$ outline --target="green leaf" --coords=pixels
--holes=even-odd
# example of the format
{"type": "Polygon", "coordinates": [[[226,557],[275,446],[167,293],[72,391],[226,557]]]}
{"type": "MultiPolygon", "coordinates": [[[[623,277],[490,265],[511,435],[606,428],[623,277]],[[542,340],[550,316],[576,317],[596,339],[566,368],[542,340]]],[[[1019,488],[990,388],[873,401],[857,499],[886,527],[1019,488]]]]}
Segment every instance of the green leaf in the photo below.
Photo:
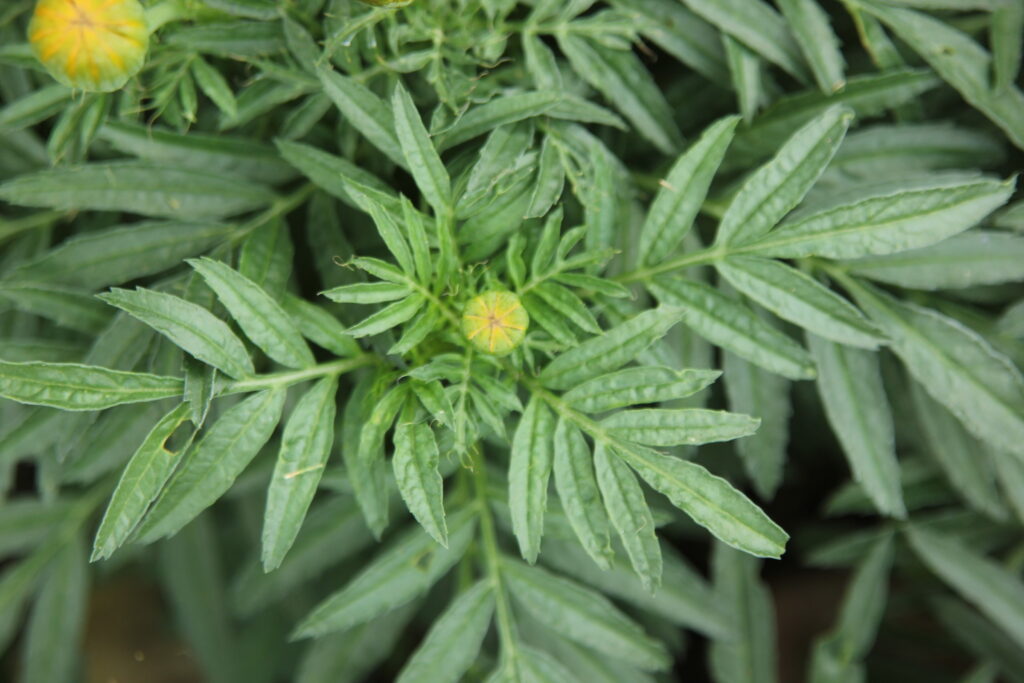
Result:
{"type": "Polygon", "coordinates": [[[666,447],[670,446],[693,445],[730,440],[755,433],[761,420],[745,415],[714,410],[696,409],[671,410],[667,409],[633,409],[616,413],[600,422],[601,427],[618,438],[646,445],[666,447]]]}
{"type": "Polygon", "coordinates": [[[805,350],[788,336],[774,328],[741,303],[707,284],[678,279],[659,278],[650,287],[653,294],[665,305],[680,307],[684,323],[704,338],[767,370],[795,380],[813,378],[815,374],[813,363],[805,350]]]}
{"type": "Polygon", "coordinates": [[[648,347],[663,336],[680,319],[682,312],[678,309],[665,306],[643,312],[598,336],[585,341],[577,347],[560,355],[545,367],[538,377],[545,386],[554,389],[568,389],[583,381],[617,369],[633,360],[648,347]]]}
{"type": "Polygon", "coordinates": [[[384,101],[363,85],[354,79],[323,67],[317,73],[325,93],[338,108],[346,119],[376,147],[398,166],[406,168],[406,159],[400,144],[392,112],[384,101]]]}
{"type": "Polygon", "coordinates": [[[418,312],[425,302],[425,298],[418,294],[413,294],[371,315],[355,325],[348,328],[347,333],[350,337],[357,338],[379,334],[409,320],[418,312]]]}
{"type": "Polygon", "coordinates": [[[1011,89],[1019,74],[1024,38],[1024,8],[1019,3],[1009,2],[997,3],[993,11],[989,31],[993,55],[994,75],[994,88],[997,92],[1011,89]]]}
{"type": "Polygon", "coordinates": [[[1024,521],[1024,461],[1000,449],[989,449],[989,455],[994,465],[999,483],[1004,495],[1017,516],[1018,520],[1024,521]]]}
{"type": "Polygon", "coordinates": [[[333,444],[338,376],[328,376],[320,380],[304,394],[295,406],[285,425],[281,439],[281,445],[267,494],[262,533],[262,562],[265,573],[278,568],[295,541],[317,489],[333,444]]]}
{"type": "Polygon", "coordinates": [[[549,137],[545,137],[541,147],[536,181],[525,217],[543,217],[558,201],[561,197],[563,192],[566,174],[560,151],[549,137]]]}
{"type": "Polygon", "coordinates": [[[1024,280],[1024,237],[996,231],[971,230],[931,246],[895,254],[859,259],[843,264],[850,272],[874,280],[907,288],[929,290],[960,288],[1024,280]]]}
{"type": "Polygon", "coordinates": [[[716,593],[731,619],[731,632],[728,638],[713,640],[709,654],[710,667],[716,681],[728,683],[774,683],[776,679],[776,643],[775,622],[771,594],[759,578],[760,562],[721,544],[714,545],[711,561],[716,593]]]}
{"type": "Polygon", "coordinates": [[[988,52],[966,34],[944,22],[922,13],[888,6],[868,0],[856,0],[856,5],[861,6],[888,26],[971,104],[998,126],[1017,147],[1024,148],[1024,95],[1016,86],[994,89],[989,85],[993,59],[988,52]]]}
{"type": "Polygon", "coordinates": [[[603,569],[610,569],[613,554],[608,533],[608,520],[600,495],[589,448],[579,428],[560,417],[554,435],[554,450],[553,469],[556,488],[561,505],[580,543],[594,561],[603,569]]]}
{"type": "Polygon", "coordinates": [[[923,247],[940,242],[973,226],[995,209],[1004,204],[1013,193],[1014,183],[985,179],[968,182],[938,179],[929,182],[927,187],[911,187],[865,198],[853,203],[833,208],[784,224],[745,249],[765,256],[796,258],[816,255],[831,258],[858,258],[863,256],[888,254],[923,247]]]}
{"type": "Polygon", "coordinates": [[[233,92],[223,75],[197,54],[191,64],[191,73],[200,90],[214,103],[226,118],[231,119],[236,117],[238,113],[237,103],[233,92]]]}
{"type": "Polygon", "coordinates": [[[535,395],[530,400],[515,432],[512,442],[508,476],[509,486],[509,504],[511,509],[513,528],[522,556],[531,563],[536,561],[544,528],[544,516],[546,511],[548,484],[552,466],[552,436],[555,426],[554,417],[541,398],[535,395]]]}
{"type": "Polygon", "coordinates": [[[759,0],[686,0],[686,4],[698,15],[803,82],[809,81],[809,74],[799,48],[784,19],[769,5],[759,0]]]}
{"type": "Polygon", "coordinates": [[[729,35],[722,33],[721,37],[729,70],[732,88],[736,93],[740,111],[745,122],[750,122],[762,107],[767,97],[765,90],[765,64],[757,54],[729,35]]]}
{"type": "Polygon", "coordinates": [[[286,292],[280,303],[301,332],[307,339],[339,356],[345,357],[359,355],[361,351],[357,343],[348,336],[346,329],[337,318],[323,308],[286,292]]]}
{"type": "Polygon", "coordinates": [[[0,361],[0,396],[22,403],[76,411],[101,410],[123,404],[151,401],[182,395],[182,381],[178,378],[112,370],[106,368],[69,363],[50,363],[38,362],[16,363],[0,361]]]}
{"type": "Polygon", "coordinates": [[[120,211],[174,219],[224,218],[265,206],[275,199],[274,193],[261,185],[217,174],[142,162],[123,161],[104,163],[91,163],[71,168],[57,168],[17,177],[0,185],[0,198],[16,205],[71,210],[120,211]]]}
{"type": "Polygon", "coordinates": [[[208,134],[191,131],[187,134],[180,134],[153,127],[118,121],[108,121],[100,131],[98,137],[108,142],[117,150],[144,160],[168,166],[192,169],[206,173],[216,173],[231,177],[274,184],[293,178],[296,172],[277,155],[273,146],[254,139],[208,134]]]}
{"type": "Polygon", "coordinates": [[[438,150],[443,151],[502,126],[545,114],[562,100],[562,93],[556,91],[519,92],[502,96],[470,109],[439,137],[437,144],[438,150]]]}
{"type": "Polygon", "coordinates": [[[701,391],[712,383],[722,374],[718,371],[690,369],[677,370],[662,366],[647,366],[621,370],[593,378],[577,385],[563,395],[562,400],[575,409],[591,413],[598,413],[637,404],[656,403],[684,398],[701,391]]]}
{"type": "Polygon", "coordinates": [[[288,367],[297,368],[307,367],[315,364],[315,360],[307,345],[287,314],[275,300],[264,289],[224,263],[207,258],[189,260],[189,264],[200,274],[247,336],[272,359],[288,367]]]}
{"type": "Polygon", "coordinates": [[[0,282],[0,306],[3,306],[4,300],[8,301],[18,310],[45,318],[63,327],[95,336],[110,323],[109,310],[89,295],[79,290],[51,284],[12,281],[5,283],[0,282]]]}
{"type": "Polygon", "coordinates": [[[457,597],[433,624],[423,641],[406,663],[397,678],[397,683],[417,683],[421,681],[429,681],[439,683],[456,683],[471,666],[477,657],[489,627],[495,604],[493,587],[488,580],[481,580],[457,597]]]}
{"type": "Polygon", "coordinates": [[[692,226],[723,157],[731,141],[739,118],[732,116],[721,119],[707,128],[702,135],[675,163],[664,180],[660,181],[660,186],[641,230],[636,260],[637,266],[652,265],[663,260],[673,253],[692,226]]]}
{"type": "Polygon", "coordinates": [[[808,341],[819,370],[818,390],[827,417],[844,451],[856,481],[861,485],[879,512],[900,518],[906,517],[895,449],[893,419],[883,384],[877,354],[842,346],[809,334],[808,341]]]}
{"type": "Polygon", "coordinates": [[[91,561],[108,558],[126,541],[173,472],[183,448],[173,452],[167,448],[167,442],[177,429],[190,417],[190,406],[181,402],[155,424],[124,469],[105,512],[94,541],[91,561]]]}
{"type": "Polygon", "coordinates": [[[640,30],[643,35],[684,64],[690,67],[713,82],[723,83],[729,78],[718,31],[679,2],[671,0],[619,0],[613,3],[619,11],[629,13],[631,22],[640,30]]]}
{"type": "Polygon", "coordinates": [[[911,397],[917,419],[930,453],[939,464],[951,485],[971,507],[995,519],[1006,519],[1007,513],[996,488],[991,461],[986,457],[978,457],[986,449],[969,434],[956,418],[940,404],[930,397],[917,382],[911,382],[911,397]]]}
{"type": "Polygon", "coordinates": [[[88,288],[93,290],[160,272],[179,265],[184,258],[202,253],[229,235],[234,228],[226,224],[171,221],[144,221],[90,232],[72,238],[19,267],[11,274],[13,278],[88,288]]]}
{"type": "Polygon", "coordinates": [[[442,548],[418,526],[413,527],[392,542],[384,552],[365,564],[363,569],[343,588],[322,601],[298,626],[293,637],[300,638],[319,636],[358,625],[403,605],[427,591],[438,580],[461,558],[472,539],[475,524],[474,509],[465,507],[449,517],[449,548],[442,548]]]}
{"type": "Polygon", "coordinates": [[[655,594],[662,580],[663,561],[651,511],[636,477],[624,463],[602,443],[597,442],[594,454],[594,464],[597,480],[608,515],[620,538],[632,565],[644,588],[648,593],[655,594]]]}
{"type": "Polygon", "coordinates": [[[40,588],[26,627],[21,675],[23,681],[45,681],[49,683],[71,683],[77,679],[76,668],[80,654],[77,646],[85,630],[87,609],[89,600],[89,573],[84,543],[77,536],[72,542],[63,547],[51,563],[40,588]],[[54,643],[64,643],[69,647],[53,648],[54,643]]]}
{"type": "Polygon", "coordinates": [[[281,220],[272,220],[266,222],[248,235],[242,245],[239,255],[237,267],[238,272],[259,286],[280,303],[287,291],[295,255],[295,249],[290,237],[288,226],[281,220]]]}
{"type": "Polygon", "coordinates": [[[544,554],[545,562],[550,566],[596,588],[607,595],[663,618],[676,625],[694,629],[709,636],[722,637],[727,635],[726,621],[719,602],[705,579],[669,547],[663,549],[663,571],[661,585],[653,595],[641,582],[637,575],[627,562],[619,557],[610,569],[604,570],[594,565],[577,545],[552,539],[545,547],[544,554]]]}
{"type": "Polygon", "coordinates": [[[882,340],[876,329],[857,308],[810,276],[779,261],[749,256],[731,256],[715,263],[715,267],[733,287],[771,312],[818,335],[836,342],[874,350],[882,340]]]}
{"type": "Polygon", "coordinates": [[[372,283],[358,283],[334,288],[320,293],[333,301],[340,303],[371,304],[387,302],[402,299],[411,294],[412,290],[406,285],[387,282],[376,282],[372,283]]]}
{"type": "Polygon", "coordinates": [[[175,344],[196,358],[237,379],[250,376],[255,372],[252,362],[243,343],[224,322],[202,307],[172,295],[140,288],[133,291],[114,288],[109,293],[98,295],[104,301],[123,310],[163,334],[175,344]]]}
{"type": "Polygon", "coordinates": [[[560,49],[569,59],[574,69],[620,111],[639,133],[663,153],[672,153],[680,147],[681,137],[672,116],[672,111],[647,70],[631,51],[612,49],[582,37],[561,31],[556,35],[560,49]]]}
{"type": "Polygon", "coordinates": [[[378,538],[388,523],[388,504],[386,492],[386,474],[383,449],[384,437],[401,407],[408,389],[404,384],[390,389],[381,395],[385,387],[378,384],[382,378],[371,376],[357,385],[347,404],[343,418],[341,450],[354,492],[370,528],[378,538]]]}
{"type": "Polygon", "coordinates": [[[829,15],[821,8],[816,0],[780,0],[779,6],[811,68],[819,88],[826,94],[830,94],[840,89],[845,85],[844,60],[839,48],[839,41],[830,24],[829,15]]]}
{"type": "Polygon", "coordinates": [[[223,413],[197,444],[188,451],[184,460],[143,521],[135,537],[140,541],[146,543],[173,535],[224,494],[268,440],[278,424],[284,403],[285,391],[278,390],[259,392],[238,403],[223,413]]]}
{"type": "Polygon", "coordinates": [[[722,354],[726,394],[730,411],[758,416],[761,422],[756,433],[735,441],[735,448],[756,491],[762,498],[771,499],[781,483],[785,464],[791,406],[789,398],[790,383],[784,378],[764,370],[727,351],[722,354]]]}
{"type": "Polygon", "coordinates": [[[595,334],[601,334],[601,329],[593,315],[580,298],[564,287],[549,281],[541,283],[533,289],[537,296],[544,300],[553,310],[583,330],[595,334]]]}
{"type": "Polygon", "coordinates": [[[396,484],[401,495],[410,511],[425,530],[441,545],[447,547],[448,539],[443,501],[443,480],[438,470],[439,452],[434,433],[428,424],[412,421],[412,415],[406,414],[396,426],[394,438],[394,451],[392,462],[396,484]]]}
{"type": "Polygon", "coordinates": [[[361,206],[355,198],[359,193],[366,195],[387,206],[393,205],[396,201],[393,191],[379,178],[357,166],[345,158],[329,154],[308,145],[277,139],[276,144],[283,158],[299,170],[319,187],[334,196],[354,206],[361,206]]]}
{"type": "Polygon", "coordinates": [[[973,434],[997,447],[1024,457],[1024,380],[1014,365],[979,335],[954,320],[927,309],[898,301],[866,286],[854,285],[853,295],[890,339],[890,348],[903,362],[912,376],[923,385],[930,395],[956,415],[973,434]]]}
{"type": "Polygon", "coordinates": [[[765,234],[799,203],[823,172],[837,150],[853,117],[852,112],[842,107],[833,107],[826,110],[794,133],[780,149],[773,159],[760,168],[747,179],[733,198],[721,219],[715,240],[716,246],[747,244],[765,234]]]}
{"type": "Polygon", "coordinates": [[[439,216],[448,216],[453,209],[450,178],[426,130],[410,96],[399,82],[395,88],[392,98],[392,106],[396,133],[409,169],[424,197],[439,216]]]}
{"type": "Polygon", "coordinates": [[[840,655],[847,661],[860,659],[866,656],[870,651],[882,618],[889,592],[889,576],[893,563],[894,547],[892,535],[887,533],[878,540],[858,565],[845,594],[837,622],[831,634],[840,655]]]}
{"type": "Polygon", "coordinates": [[[507,579],[510,590],[515,599],[536,618],[566,637],[614,658],[626,661],[645,670],[658,670],[667,668],[669,664],[668,654],[660,643],[646,635],[640,627],[600,594],[538,567],[532,567],[516,560],[506,559],[502,563],[502,577],[507,579]]]}
{"type": "Polygon", "coordinates": [[[614,448],[641,477],[700,525],[705,527],[721,541],[750,554],[763,557],[780,557],[784,550],[788,535],[765,515],[763,511],[725,480],[712,474],[699,465],[679,458],[663,455],[644,447],[621,444],[614,448]]]}
{"type": "Polygon", "coordinates": [[[934,573],[999,626],[1020,647],[1024,646],[1024,588],[1018,576],[951,537],[927,530],[919,524],[906,527],[906,534],[912,548],[924,564],[934,573]]]}

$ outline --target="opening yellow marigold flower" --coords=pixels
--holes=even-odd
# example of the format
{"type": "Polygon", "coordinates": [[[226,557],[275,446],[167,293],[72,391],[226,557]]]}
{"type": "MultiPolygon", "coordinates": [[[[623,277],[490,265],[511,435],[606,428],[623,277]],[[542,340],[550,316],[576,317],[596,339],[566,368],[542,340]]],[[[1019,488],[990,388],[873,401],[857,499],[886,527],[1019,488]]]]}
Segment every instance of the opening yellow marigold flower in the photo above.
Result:
{"type": "Polygon", "coordinates": [[[28,29],[29,40],[37,57],[55,79],[68,86],[88,91],[109,92],[120,88],[142,68],[148,47],[149,35],[143,7],[138,0],[39,0],[28,29]]]}
{"type": "Polygon", "coordinates": [[[495,355],[504,355],[509,353],[522,342],[529,324],[529,316],[516,295],[510,292],[491,291],[483,294],[471,300],[466,306],[462,319],[462,328],[465,335],[479,350],[495,355]]]}

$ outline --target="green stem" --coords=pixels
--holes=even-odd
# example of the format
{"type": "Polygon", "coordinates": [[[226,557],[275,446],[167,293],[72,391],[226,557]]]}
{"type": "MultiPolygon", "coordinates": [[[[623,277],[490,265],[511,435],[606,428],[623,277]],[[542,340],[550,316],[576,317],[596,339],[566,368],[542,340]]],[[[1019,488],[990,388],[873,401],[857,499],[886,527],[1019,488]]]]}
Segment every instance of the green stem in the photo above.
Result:
{"type": "Polygon", "coordinates": [[[368,353],[352,358],[339,359],[299,370],[267,374],[247,379],[234,381],[226,385],[223,390],[219,392],[218,396],[289,386],[296,383],[330,375],[340,375],[361,367],[367,366],[377,362],[376,356],[368,353]]]}
{"type": "Polygon", "coordinates": [[[481,548],[486,572],[491,581],[495,595],[497,624],[501,652],[506,663],[516,661],[517,640],[515,626],[507,593],[502,581],[500,563],[500,553],[494,521],[488,503],[485,463],[478,450],[473,456],[472,467],[478,508],[481,537],[481,548]]]}

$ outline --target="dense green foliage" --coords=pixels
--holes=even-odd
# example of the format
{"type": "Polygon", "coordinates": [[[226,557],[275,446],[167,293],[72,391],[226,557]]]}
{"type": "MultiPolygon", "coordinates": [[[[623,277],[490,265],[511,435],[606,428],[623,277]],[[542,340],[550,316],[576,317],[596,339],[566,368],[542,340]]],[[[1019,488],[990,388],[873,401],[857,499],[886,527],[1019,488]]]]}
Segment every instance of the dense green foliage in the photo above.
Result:
{"type": "Polygon", "coordinates": [[[1016,0],[458,0],[420,0],[399,8],[341,0],[166,0],[145,5],[153,33],[145,68],[116,93],[76,92],[51,80],[25,41],[32,0],[9,0],[0,10],[0,554],[0,643],[9,676],[31,683],[83,680],[82,632],[91,585],[134,572],[160,584],[184,638],[211,683],[398,681],[654,681],[705,670],[718,683],[777,681],[774,605],[763,569],[841,568],[846,586],[842,607],[801,666],[813,682],[1024,679],[1024,287],[1024,201],[1013,199],[1024,140],[1024,96],[1018,87],[1024,5],[1016,0]],[[953,667],[917,670],[893,648],[872,649],[906,614],[930,624],[928,657],[952,654],[953,667]]]}

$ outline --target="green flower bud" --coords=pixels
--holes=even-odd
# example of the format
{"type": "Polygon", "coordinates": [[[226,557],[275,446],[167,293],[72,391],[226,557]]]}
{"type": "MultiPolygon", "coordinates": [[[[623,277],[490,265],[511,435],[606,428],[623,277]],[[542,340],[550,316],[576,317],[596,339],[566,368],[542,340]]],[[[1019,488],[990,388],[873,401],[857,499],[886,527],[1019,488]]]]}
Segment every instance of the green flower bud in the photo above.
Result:
{"type": "Polygon", "coordinates": [[[506,291],[491,291],[480,295],[470,301],[465,308],[462,319],[462,330],[468,340],[479,350],[494,355],[507,355],[522,342],[529,324],[529,316],[516,295],[506,291]]]}

